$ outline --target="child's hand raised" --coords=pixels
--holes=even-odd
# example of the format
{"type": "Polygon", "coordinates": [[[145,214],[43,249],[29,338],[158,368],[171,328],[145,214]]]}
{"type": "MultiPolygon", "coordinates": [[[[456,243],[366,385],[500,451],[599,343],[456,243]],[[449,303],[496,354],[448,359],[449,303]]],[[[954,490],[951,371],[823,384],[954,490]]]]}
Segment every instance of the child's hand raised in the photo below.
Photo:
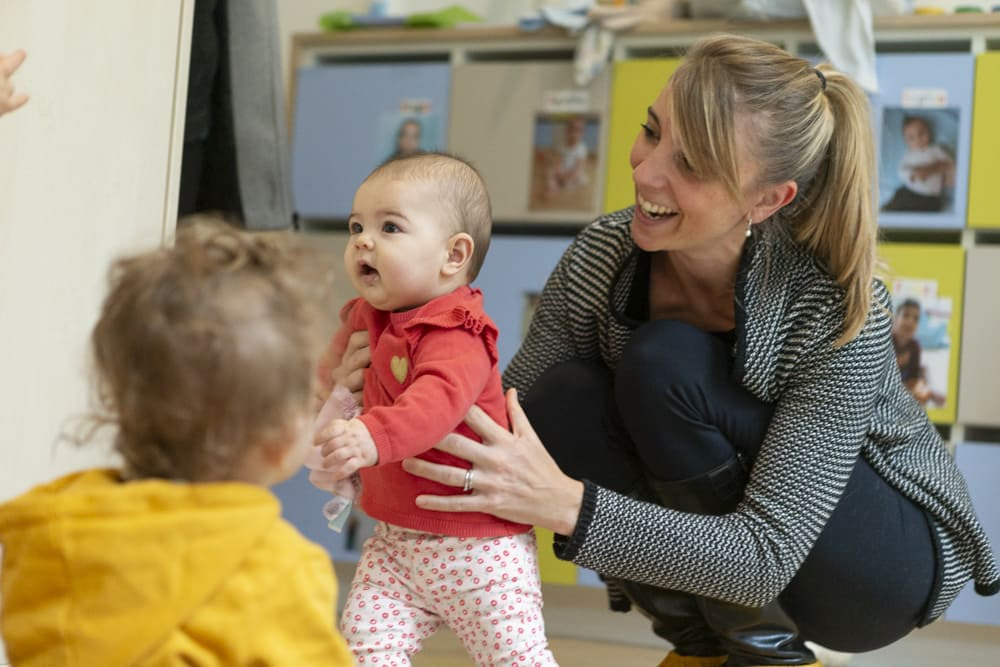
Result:
{"type": "Polygon", "coordinates": [[[373,439],[364,423],[355,418],[349,420],[335,419],[317,433],[314,444],[321,446],[322,466],[323,470],[334,473],[338,478],[346,478],[361,468],[375,465],[378,461],[378,453],[373,439]]]}
{"type": "Polygon", "coordinates": [[[13,111],[24,105],[29,98],[24,93],[16,94],[11,77],[25,59],[26,53],[21,49],[8,54],[0,54],[0,116],[8,112],[13,111]]]}

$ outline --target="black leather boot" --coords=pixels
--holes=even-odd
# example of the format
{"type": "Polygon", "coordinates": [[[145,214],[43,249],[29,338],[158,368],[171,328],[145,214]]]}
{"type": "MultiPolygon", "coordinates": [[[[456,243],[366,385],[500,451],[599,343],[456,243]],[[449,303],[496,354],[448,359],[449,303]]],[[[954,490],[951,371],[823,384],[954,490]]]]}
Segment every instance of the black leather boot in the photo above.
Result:
{"type": "Polygon", "coordinates": [[[708,624],[699,607],[698,596],[630,581],[620,580],[619,585],[637,610],[652,621],[652,629],[656,634],[671,643],[676,653],[686,656],[724,656],[726,652],[721,643],[717,634],[708,624]]]}
{"type": "MultiPolygon", "coordinates": [[[[715,632],[711,629],[700,611],[696,596],[686,593],[621,579],[614,579],[613,584],[628,600],[634,608],[651,621],[654,633],[671,643],[674,653],[685,656],[708,657],[718,657],[716,664],[721,665],[725,658],[725,653],[715,632]]],[[[644,484],[627,494],[632,498],[659,504],[652,489],[644,484]]]]}
{"type": "MultiPolygon", "coordinates": [[[[705,597],[695,596],[698,610],[703,620],[718,638],[724,653],[730,655],[725,667],[742,667],[770,665],[818,665],[815,656],[805,645],[793,620],[785,614],[778,599],[761,608],[743,606],[705,597]]],[[[736,457],[709,472],[694,478],[673,482],[650,480],[649,485],[663,506],[690,513],[718,515],[732,511],[741,499],[746,485],[747,472],[742,462],[736,457]]]]}

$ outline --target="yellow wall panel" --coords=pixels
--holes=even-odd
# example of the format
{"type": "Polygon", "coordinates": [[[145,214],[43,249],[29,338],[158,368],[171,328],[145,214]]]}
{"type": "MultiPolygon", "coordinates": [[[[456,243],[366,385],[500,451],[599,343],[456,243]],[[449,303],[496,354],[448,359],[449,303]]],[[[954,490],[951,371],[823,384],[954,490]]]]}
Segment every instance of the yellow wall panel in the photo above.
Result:
{"type": "Polygon", "coordinates": [[[536,532],[538,548],[537,550],[541,580],[546,583],[565,584],[577,584],[577,566],[570,562],[562,560],[556,557],[552,548],[554,536],[552,531],[536,526],[536,532]]]}
{"type": "Polygon", "coordinates": [[[893,306],[897,309],[905,298],[915,298],[921,305],[921,321],[918,335],[921,345],[922,365],[926,372],[926,386],[937,398],[930,398],[925,404],[929,417],[936,423],[949,424],[956,420],[957,386],[961,333],[965,256],[961,247],[948,245],[886,243],[879,246],[879,253],[887,265],[886,284],[893,293],[893,306]]]}
{"type": "Polygon", "coordinates": [[[647,59],[618,62],[614,63],[607,155],[607,174],[605,192],[604,211],[612,211],[634,204],[634,191],[629,158],[631,147],[640,130],[640,124],[646,121],[646,109],[650,106],[681,61],[676,58],[663,59],[647,59]]]}
{"type": "Polygon", "coordinates": [[[1000,52],[989,52],[977,56],[974,92],[968,210],[968,226],[979,228],[1000,228],[1000,199],[997,195],[997,182],[1000,177],[1000,110],[1000,52]]]}

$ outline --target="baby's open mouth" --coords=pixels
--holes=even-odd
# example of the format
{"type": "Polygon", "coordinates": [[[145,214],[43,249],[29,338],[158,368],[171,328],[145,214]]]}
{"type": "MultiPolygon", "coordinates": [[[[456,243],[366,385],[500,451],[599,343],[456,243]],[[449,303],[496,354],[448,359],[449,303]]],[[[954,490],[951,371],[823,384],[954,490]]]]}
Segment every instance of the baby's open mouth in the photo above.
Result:
{"type": "Polygon", "coordinates": [[[377,269],[366,261],[363,260],[358,262],[358,273],[361,278],[367,281],[373,280],[379,276],[377,269]]]}

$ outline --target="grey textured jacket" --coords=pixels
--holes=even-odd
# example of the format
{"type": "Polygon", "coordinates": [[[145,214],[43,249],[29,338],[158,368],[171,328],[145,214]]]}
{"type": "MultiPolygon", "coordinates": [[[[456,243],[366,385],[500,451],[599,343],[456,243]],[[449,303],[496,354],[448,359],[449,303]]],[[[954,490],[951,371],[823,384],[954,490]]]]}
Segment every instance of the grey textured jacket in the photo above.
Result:
{"type": "MultiPolygon", "coordinates": [[[[556,546],[559,556],[607,575],[755,606],[769,603],[787,586],[814,544],[839,500],[859,454],[887,481],[928,513],[939,540],[941,580],[926,620],[938,618],[972,577],[980,594],[994,594],[1000,589],[1000,577],[988,540],[974,512],[964,479],[925,412],[902,386],[891,342],[889,296],[882,282],[874,282],[869,318],[857,338],[837,349],[833,346],[843,322],[843,293],[817,260],[778,229],[766,224],[746,246],[736,293],[736,331],[734,375],[750,393],[775,405],[773,417],[750,476],[745,496],[735,512],[722,516],[690,515],[643,503],[587,483],[583,509],[574,534],[556,546]]],[[[504,373],[504,383],[525,395],[540,374],[553,365],[572,358],[599,360],[614,369],[632,329],[612,313],[625,311],[639,260],[629,230],[632,208],[602,216],[579,234],[548,280],[524,342],[504,373]]]]}

